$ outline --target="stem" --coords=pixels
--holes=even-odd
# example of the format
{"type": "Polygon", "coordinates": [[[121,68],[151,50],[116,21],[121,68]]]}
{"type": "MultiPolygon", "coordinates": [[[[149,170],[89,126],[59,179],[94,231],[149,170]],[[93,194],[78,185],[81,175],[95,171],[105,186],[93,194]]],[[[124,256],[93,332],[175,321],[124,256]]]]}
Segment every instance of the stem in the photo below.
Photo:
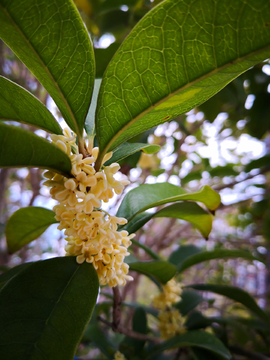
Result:
{"type": "Polygon", "coordinates": [[[111,323],[99,316],[98,315],[98,320],[99,320],[108,326],[112,328],[113,330],[114,331],[125,335],[139,340],[150,341],[156,343],[161,343],[162,341],[161,339],[149,336],[139,333],[135,332],[120,325],[116,328],[118,329],[113,329],[113,327],[113,323],[111,323]]]}
{"type": "Polygon", "coordinates": [[[131,239],[133,245],[135,245],[141,248],[149,255],[154,259],[157,260],[161,260],[161,259],[158,254],[157,254],[154,252],[148,247],[142,244],[138,241],[134,239],[131,239]]]}
{"type": "Polygon", "coordinates": [[[83,155],[83,158],[86,158],[87,156],[85,149],[84,139],[81,136],[77,135],[78,143],[78,145],[79,153],[83,155]]]}

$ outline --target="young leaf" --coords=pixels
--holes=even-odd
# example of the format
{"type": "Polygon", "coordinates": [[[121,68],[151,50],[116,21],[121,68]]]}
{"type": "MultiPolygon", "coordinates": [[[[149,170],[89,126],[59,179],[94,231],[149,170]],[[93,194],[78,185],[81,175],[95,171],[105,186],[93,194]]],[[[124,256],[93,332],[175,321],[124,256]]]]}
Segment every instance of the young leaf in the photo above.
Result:
{"type": "Polygon", "coordinates": [[[163,284],[167,283],[175,274],[177,270],[175,266],[165,261],[157,260],[152,261],[140,262],[135,262],[129,263],[130,270],[136,271],[145,275],[153,277],[163,284]]]}
{"type": "Polygon", "coordinates": [[[148,129],[172,119],[181,114],[185,113],[204,102],[220,90],[236,77],[257,63],[270,57],[270,29],[268,25],[270,16],[270,8],[267,2],[261,1],[248,3],[244,0],[235,0],[231,7],[231,0],[215,0],[183,1],[167,0],[158,5],[141,20],[125,40],[106,69],[100,91],[97,109],[96,128],[100,149],[100,160],[108,150],[112,150],[135,135],[148,129]]]}
{"type": "Polygon", "coordinates": [[[147,184],[141,185],[127,193],[120,206],[118,211],[117,216],[124,217],[130,221],[139,213],[151,208],[167,203],[186,200],[198,201],[203,203],[211,210],[215,210],[218,206],[220,202],[220,196],[208,186],[203,186],[198,192],[188,193],[182,188],[169,183],[159,183],[155,184],[147,184]]]}
{"type": "Polygon", "coordinates": [[[8,282],[0,291],[0,308],[5,310],[0,312],[0,352],[3,359],[8,360],[14,359],[27,360],[31,359],[72,360],[84,330],[90,319],[98,293],[99,284],[96,272],[91,264],[86,263],[78,265],[74,257],[63,257],[33,263],[8,282]]]}
{"type": "Polygon", "coordinates": [[[34,240],[42,234],[48,227],[54,223],[59,223],[55,218],[55,214],[53,211],[46,209],[42,207],[26,207],[18,210],[10,217],[7,223],[6,230],[6,239],[8,247],[9,252],[13,253],[17,251],[27,244],[34,240]]]}
{"type": "Polygon", "coordinates": [[[94,137],[95,133],[95,115],[97,100],[98,95],[101,83],[101,79],[96,79],[94,83],[94,87],[93,91],[92,98],[90,106],[88,113],[86,117],[85,124],[84,126],[87,134],[90,137],[94,137]]]}
{"type": "Polygon", "coordinates": [[[148,359],[155,354],[160,353],[168,349],[183,347],[196,347],[208,350],[215,355],[217,355],[226,360],[231,360],[231,355],[229,351],[217,337],[204,331],[190,331],[182,335],[176,336],[166,341],[159,345],[155,346],[150,350],[148,359]]]}
{"type": "Polygon", "coordinates": [[[5,120],[16,121],[32,125],[52,133],[58,134],[62,134],[62,130],[61,128],[48,109],[34,96],[32,94],[13,82],[1,76],[0,77],[0,120],[5,120]]]}
{"type": "Polygon", "coordinates": [[[208,251],[203,251],[199,253],[193,255],[187,258],[183,261],[181,261],[181,263],[178,267],[178,271],[181,272],[188,268],[205,261],[208,261],[214,259],[240,258],[246,259],[251,261],[254,260],[260,261],[262,260],[254,256],[249,252],[244,250],[240,250],[234,249],[235,250],[225,249],[214,249],[216,250],[208,251]]]}
{"type": "Polygon", "coordinates": [[[268,322],[269,324],[269,318],[267,314],[260,308],[252,297],[245,291],[239,288],[233,286],[223,285],[201,284],[196,284],[187,286],[196,290],[207,291],[213,292],[227,297],[246,306],[247,308],[263,320],[268,322]]]}
{"type": "Polygon", "coordinates": [[[111,164],[111,163],[118,162],[127,157],[139,151],[142,151],[147,154],[151,154],[155,153],[159,151],[161,147],[158,145],[147,144],[141,143],[128,143],[126,142],[120,146],[113,152],[113,156],[103,165],[107,166],[111,164]]]}
{"type": "Polygon", "coordinates": [[[151,214],[144,212],[137,215],[123,228],[130,233],[135,232],[140,228],[146,223],[153,218],[162,217],[167,217],[180,219],[188,221],[194,225],[201,233],[207,239],[212,229],[212,216],[203,209],[197,204],[192,202],[184,202],[182,203],[176,203],[166,207],[155,213],[151,214]]]}
{"type": "Polygon", "coordinates": [[[69,157],[59,148],[55,145],[29,131],[23,129],[17,126],[6,125],[6,124],[0,122],[0,138],[1,148],[0,167],[36,167],[48,169],[61,174],[68,175],[71,169],[71,163],[69,157]]]}
{"type": "Polygon", "coordinates": [[[95,67],[93,50],[89,36],[75,6],[71,0],[48,0],[44,2],[38,2],[31,0],[24,2],[18,1],[0,0],[0,36],[36,77],[53,98],[67,123],[78,135],[82,134],[85,119],[90,102],[93,88],[95,67]]]}

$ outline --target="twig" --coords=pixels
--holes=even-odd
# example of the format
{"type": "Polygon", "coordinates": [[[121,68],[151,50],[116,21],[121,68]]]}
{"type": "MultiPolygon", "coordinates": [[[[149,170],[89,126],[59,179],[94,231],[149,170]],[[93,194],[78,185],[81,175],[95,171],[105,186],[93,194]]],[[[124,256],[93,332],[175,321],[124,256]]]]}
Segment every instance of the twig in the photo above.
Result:
{"type": "Polygon", "coordinates": [[[139,340],[150,341],[156,343],[161,343],[162,341],[161,339],[149,336],[139,333],[133,331],[126,328],[121,325],[118,326],[117,329],[115,329],[113,328],[114,324],[109,322],[101,317],[100,316],[96,317],[102,322],[113,329],[113,331],[120,333],[125,335],[139,340]]]}
{"type": "Polygon", "coordinates": [[[117,332],[117,330],[120,324],[121,318],[121,306],[122,300],[120,292],[118,286],[114,287],[113,288],[114,297],[113,304],[113,317],[112,330],[117,332]]]}

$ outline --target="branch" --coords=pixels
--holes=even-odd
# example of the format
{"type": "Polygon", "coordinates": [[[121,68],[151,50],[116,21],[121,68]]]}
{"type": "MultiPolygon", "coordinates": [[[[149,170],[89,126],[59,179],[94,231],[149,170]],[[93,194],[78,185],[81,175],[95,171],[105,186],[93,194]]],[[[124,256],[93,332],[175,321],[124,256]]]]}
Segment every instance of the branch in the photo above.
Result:
{"type": "Polygon", "coordinates": [[[109,322],[101,317],[100,316],[96,317],[102,322],[113,329],[113,331],[120,333],[125,335],[139,340],[150,341],[156,343],[161,343],[162,341],[161,339],[149,336],[139,333],[133,331],[126,328],[121,325],[118,325],[117,329],[115,329],[113,328],[114,324],[109,322]]]}
{"type": "Polygon", "coordinates": [[[120,292],[118,286],[114,287],[113,288],[114,297],[113,304],[113,317],[112,330],[116,332],[117,332],[118,327],[120,326],[121,316],[121,306],[122,300],[120,292]]]}

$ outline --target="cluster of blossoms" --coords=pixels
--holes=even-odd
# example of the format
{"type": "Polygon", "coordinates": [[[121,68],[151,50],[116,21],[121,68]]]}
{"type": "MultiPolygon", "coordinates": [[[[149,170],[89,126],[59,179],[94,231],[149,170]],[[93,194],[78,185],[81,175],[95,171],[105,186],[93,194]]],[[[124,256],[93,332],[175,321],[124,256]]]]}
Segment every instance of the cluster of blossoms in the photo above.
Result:
{"type": "MultiPolygon", "coordinates": [[[[50,193],[54,199],[60,203],[53,208],[56,214],[55,218],[60,222],[58,229],[65,230],[67,244],[65,248],[67,256],[75,256],[78,263],[88,262],[92,263],[97,272],[100,284],[112,287],[125,284],[127,280],[134,280],[128,273],[129,266],[124,262],[124,258],[129,255],[127,249],[131,244],[131,240],[135,235],[129,235],[127,231],[117,231],[118,226],[127,223],[126,219],[111,216],[101,209],[101,201],[108,202],[116,194],[120,194],[129,181],[125,180],[117,180],[113,177],[121,167],[115,162],[108,166],[103,166],[101,170],[96,171],[94,165],[98,155],[98,148],[93,148],[89,143],[88,148],[89,156],[84,158],[79,152],[76,143],[76,136],[68,129],[64,129],[64,135],[51,135],[52,142],[64,151],[70,158],[72,165],[72,177],[68,178],[50,171],[43,173],[47,180],[43,183],[51,188],[50,193]]],[[[112,153],[108,153],[103,160],[103,164],[112,157],[112,153]]]]}
{"type": "Polygon", "coordinates": [[[163,292],[153,298],[153,305],[160,310],[158,317],[159,323],[158,327],[161,333],[161,337],[164,339],[168,339],[178,334],[183,334],[186,330],[184,324],[185,320],[182,316],[177,309],[172,308],[172,304],[173,304],[181,300],[180,296],[182,291],[180,284],[173,279],[172,279],[163,286],[163,292]]]}
{"type": "Polygon", "coordinates": [[[118,351],[115,353],[114,360],[126,360],[125,356],[120,352],[118,351]]]}

